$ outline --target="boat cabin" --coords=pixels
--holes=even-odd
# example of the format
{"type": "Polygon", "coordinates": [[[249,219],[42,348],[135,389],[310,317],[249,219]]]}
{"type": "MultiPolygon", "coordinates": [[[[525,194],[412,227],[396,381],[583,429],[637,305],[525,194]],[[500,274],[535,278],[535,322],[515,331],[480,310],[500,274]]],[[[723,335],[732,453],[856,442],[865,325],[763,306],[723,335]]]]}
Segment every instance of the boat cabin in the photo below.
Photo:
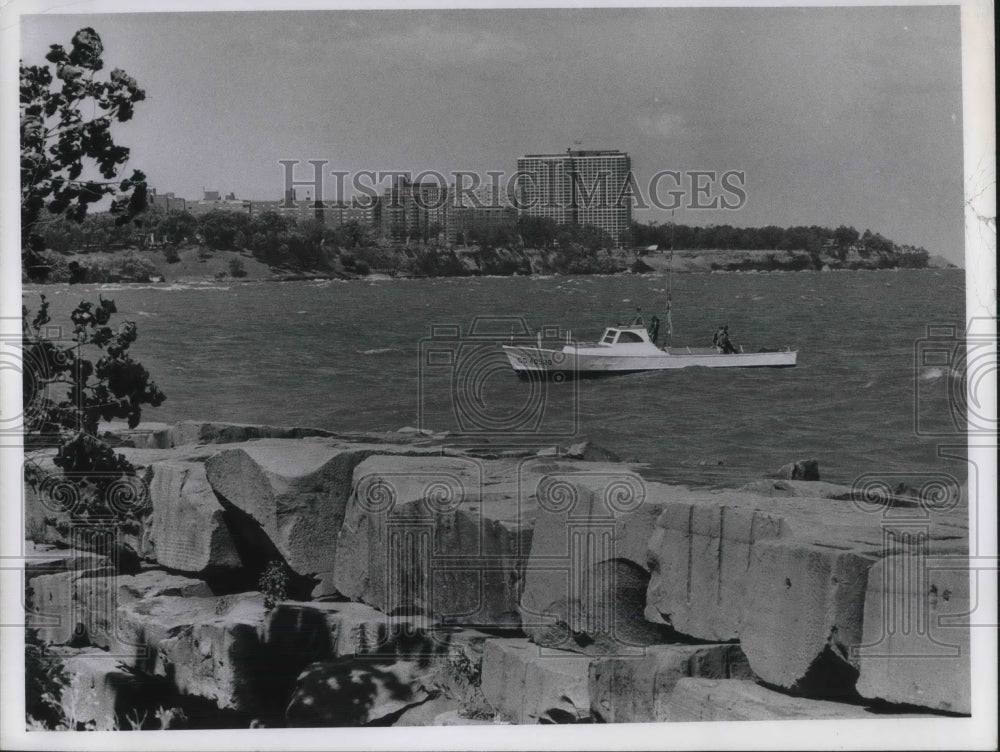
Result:
{"type": "Polygon", "coordinates": [[[639,349],[647,349],[651,347],[658,349],[650,339],[648,332],[644,326],[638,325],[636,326],[628,326],[610,327],[606,329],[599,342],[600,346],[613,346],[617,348],[624,347],[632,349],[628,346],[639,346],[639,349]]]}

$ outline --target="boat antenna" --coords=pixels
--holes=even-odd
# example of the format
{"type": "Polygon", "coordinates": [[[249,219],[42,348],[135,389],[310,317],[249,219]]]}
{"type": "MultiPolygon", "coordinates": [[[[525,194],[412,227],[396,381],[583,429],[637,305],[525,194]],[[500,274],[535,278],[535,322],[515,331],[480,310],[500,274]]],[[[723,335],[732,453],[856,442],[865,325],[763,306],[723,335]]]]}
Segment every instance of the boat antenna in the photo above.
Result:
{"type": "Polygon", "coordinates": [[[675,227],[674,218],[674,211],[672,208],[671,213],[671,229],[670,250],[668,262],[668,289],[666,313],[666,331],[665,333],[667,346],[672,346],[672,333],[673,329],[671,312],[672,308],[672,265],[674,254],[674,231],[675,227]]]}

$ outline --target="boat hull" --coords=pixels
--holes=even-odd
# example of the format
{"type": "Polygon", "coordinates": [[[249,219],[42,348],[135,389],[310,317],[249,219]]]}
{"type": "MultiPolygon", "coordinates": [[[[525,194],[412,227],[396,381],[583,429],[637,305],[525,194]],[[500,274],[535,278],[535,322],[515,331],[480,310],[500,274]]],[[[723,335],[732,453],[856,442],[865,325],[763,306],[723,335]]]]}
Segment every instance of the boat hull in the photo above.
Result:
{"type": "Polygon", "coordinates": [[[746,353],[723,354],[707,347],[695,350],[676,348],[671,351],[661,351],[657,354],[601,354],[525,346],[503,345],[503,349],[514,371],[520,374],[541,373],[561,373],[565,375],[583,375],[616,374],[658,370],[671,370],[691,367],[728,368],[738,367],[747,368],[784,368],[796,366],[797,351],[786,350],[746,353]]]}

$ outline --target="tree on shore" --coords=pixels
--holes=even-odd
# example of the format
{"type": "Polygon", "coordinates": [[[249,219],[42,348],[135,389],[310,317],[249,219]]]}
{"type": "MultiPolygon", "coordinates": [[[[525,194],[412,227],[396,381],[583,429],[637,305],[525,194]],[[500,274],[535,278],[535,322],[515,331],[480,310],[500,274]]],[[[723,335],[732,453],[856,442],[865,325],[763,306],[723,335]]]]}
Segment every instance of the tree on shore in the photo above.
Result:
{"type": "Polygon", "coordinates": [[[145,208],[147,201],[145,175],[136,169],[129,178],[119,179],[131,150],[114,142],[110,130],[113,123],[131,120],[135,104],[145,99],[145,93],[126,72],[116,67],[105,77],[97,75],[103,70],[103,45],[97,32],[86,26],[75,33],[68,51],[61,45],[52,45],[45,59],[55,66],[55,76],[50,65],[20,65],[21,221],[22,266],[30,279],[45,279],[48,267],[42,254],[46,245],[39,226],[45,217],[63,216],[74,222],[81,223],[91,205],[113,194],[111,209],[119,224],[125,224],[145,208]]]}

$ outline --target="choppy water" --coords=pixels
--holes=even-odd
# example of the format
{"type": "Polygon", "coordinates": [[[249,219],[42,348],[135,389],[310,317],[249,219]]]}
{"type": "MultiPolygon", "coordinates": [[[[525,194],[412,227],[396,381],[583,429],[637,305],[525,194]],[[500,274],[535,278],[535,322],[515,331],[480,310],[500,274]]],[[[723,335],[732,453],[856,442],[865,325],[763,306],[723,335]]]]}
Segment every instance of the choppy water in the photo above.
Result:
{"type": "MultiPolygon", "coordinates": [[[[67,313],[81,298],[113,297],[122,317],[136,320],[141,335],[133,350],[169,397],[163,407],[145,413],[148,420],[204,419],[323,427],[338,430],[393,429],[408,425],[469,432],[492,443],[512,434],[550,444],[585,436],[627,458],[650,463],[661,477],[700,483],[731,483],[770,472],[791,459],[816,456],[824,479],[845,482],[874,471],[917,475],[942,470],[964,479],[963,464],[938,457],[939,446],[963,444],[960,393],[944,359],[924,359],[928,325],[963,327],[964,274],[962,270],[876,272],[674,275],[674,344],[707,345],[718,323],[728,323],[733,341],[752,347],[790,345],[800,350],[796,369],[726,370],[690,369],[539,386],[517,379],[500,358],[494,335],[510,332],[510,317],[523,317],[532,328],[551,326],[571,330],[575,338],[591,339],[641,305],[646,315],[662,314],[667,280],[662,276],[511,278],[127,286],[28,287],[24,301],[34,309],[41,291],[52,301],[54,323],[68,322],[67,313]],[[433,326],[457,326],[462,336],[430,338],[433,326]],[[479,319],[484,338],[470,337],[470,326],[479,319]]],[[[946,336],[934,347],[952,353],[946,336]]]]}

